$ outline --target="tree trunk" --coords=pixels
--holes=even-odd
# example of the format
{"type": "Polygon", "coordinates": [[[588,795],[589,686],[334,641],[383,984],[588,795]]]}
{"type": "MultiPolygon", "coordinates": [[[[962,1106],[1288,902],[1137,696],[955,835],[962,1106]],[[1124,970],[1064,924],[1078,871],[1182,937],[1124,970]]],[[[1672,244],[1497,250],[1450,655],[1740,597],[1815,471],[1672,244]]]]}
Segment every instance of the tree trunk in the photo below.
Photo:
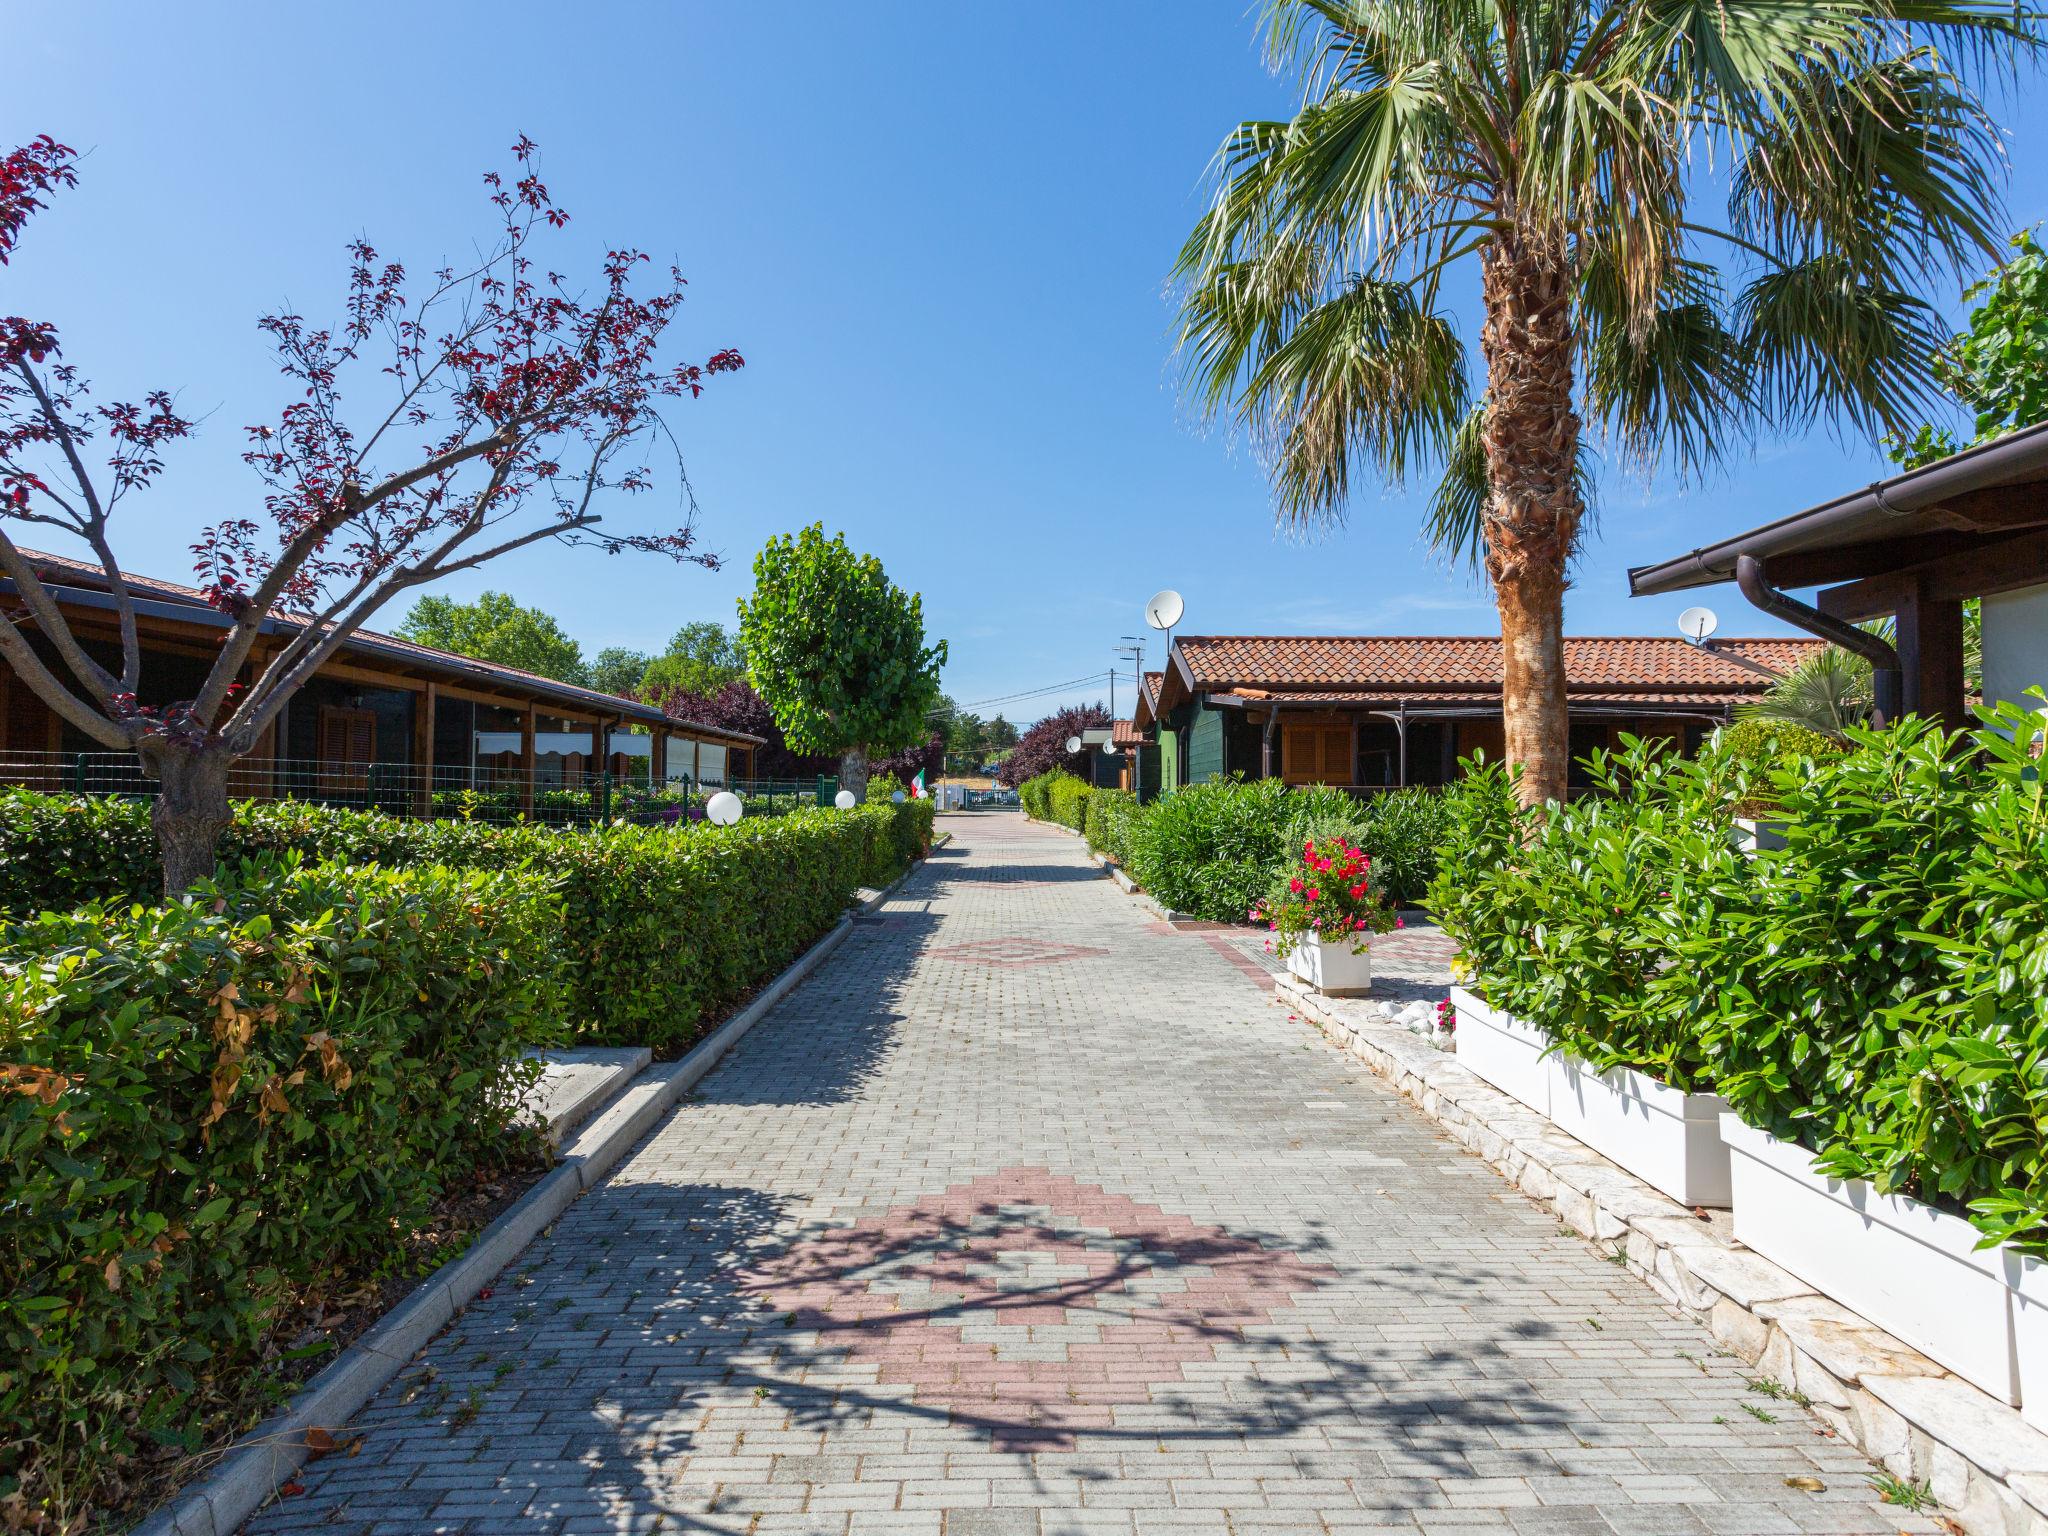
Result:
{"type": "Polygon", "coordinates": [[[1481,258],[1486,316],[1481,340],[1489,375],[1483,436],[1489,486],[1484,518],[1487,570],[1495,590],[1503,642],[1505,747],[1508,762],[1521,766],[1521,799],[1531,806],[1565,798],[1570,760],[1563,648],[1563,593],[1582,512],[1576,477],[1580,423],[1574,407],[1573,275],[1563,243],[1523,232],[1501,237],[1481,258]]]}
{"type": "Polygon", "coordinates": [[[842,754],[839,777],[841,788],[853,794],[857,802],[865,802],[869,777],[869,764],[866,750],[861,747],[855,747],[842,754]]]}
{"type": "Polygon", "coordinates": [[[162,747],[144,750],[145,764],[155,772],[160,789],[152,809],[152,823],[159,846],[166,898],[177,899],[195,883],[212,876],[216,871],[218,839],[232,819],[227,792],[228,771],[234,757],[217,747],[197,749],[162,747]]]}

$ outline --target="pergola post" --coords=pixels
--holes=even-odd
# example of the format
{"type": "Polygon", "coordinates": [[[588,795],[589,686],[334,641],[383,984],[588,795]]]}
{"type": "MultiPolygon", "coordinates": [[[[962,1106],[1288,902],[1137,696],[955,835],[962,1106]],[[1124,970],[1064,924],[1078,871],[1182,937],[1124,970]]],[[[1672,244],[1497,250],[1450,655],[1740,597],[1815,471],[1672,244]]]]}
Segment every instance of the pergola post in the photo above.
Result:
{"type": "Polygon", "coordinates": [[[1964,700],[1963,606],[1961,599],[1929,598],[1921,582],[1914,582],[1901,592],[1895,615],[1897,648],[1902,676],[1903,709],[1940,722],[1947,729],[1959,729],[1968,724],[1964,700]]]}

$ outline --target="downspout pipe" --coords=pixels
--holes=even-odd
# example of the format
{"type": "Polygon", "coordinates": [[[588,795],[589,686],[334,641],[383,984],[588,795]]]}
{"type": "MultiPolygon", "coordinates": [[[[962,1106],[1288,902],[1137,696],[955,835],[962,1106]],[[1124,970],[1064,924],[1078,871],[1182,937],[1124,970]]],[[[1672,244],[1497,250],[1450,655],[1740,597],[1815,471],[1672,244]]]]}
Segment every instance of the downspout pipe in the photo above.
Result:
{"type": "Polygon", "coordinates": [[[1873,668],[1873,712],[1876,724],[1885,725],[1897,719],[1901,710],[1901,664],[1895,647],[1877,634],[1829,615],[1767,584],[1762,560],[1748,553],[1737,557],[1736,581],[1745,598],[1760,610],[1869,660],[1873,668]]]}

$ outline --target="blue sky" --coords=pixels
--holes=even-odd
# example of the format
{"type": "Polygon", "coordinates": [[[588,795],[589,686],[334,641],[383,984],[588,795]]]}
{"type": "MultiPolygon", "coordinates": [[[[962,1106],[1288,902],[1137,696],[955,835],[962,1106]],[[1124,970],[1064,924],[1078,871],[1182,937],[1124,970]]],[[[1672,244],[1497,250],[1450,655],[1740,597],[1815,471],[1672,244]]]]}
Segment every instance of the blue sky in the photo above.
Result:
{"type": "MultiPolygon", "coordinates": [[[[729,619],[765,537],[822,518],[924,595],[928,627],[952,645],[945,686],[964,704],[1108,671],[1118,636],[1143,632],[1142,601],[1164,585],[1187,595],[1187,632],[1484,633],[1496,628],[1490,597],[1470,578],[1435,564],[1415,535],[1427,487],[1359,495],[1345,530],[1308,542],[1275,533],[1259,467],[1223,433],[1202,431],[1175,397],[1164,276],[1200,201],[1203,168],[1234,120],[1285,111],[1292,88],[1265,73],[1240,4],[1054,0],[1028,7],[888,5],[801,8],[674,3],[568,9],[558,4],[120,7],[14,0],[0,141],[48,133],[86,152],[82,185],[39,218],[0,284],[0,309],[48,319],[107,396],[166,383],[205,424],[157,489],[129,506],[119,548],[134,568],[183,579],[202,524],[257,505],[240,435],[285,399],[253,321],[272,307],[333,314],[346,240],[358,233],[423,272],[489,231],[476,179],[521,131],[542,143],[545,175],[589,254],[616,242],[675,257],[691,282],[677,355],[739,347],[750,366],[674,414],[720,573],[543,545],[449,586],[459,596],[493,585],[550,610],[586,645],[655,648],[685,619],[729,619]]],[[[1629,600],[1624,570],[1820,500],[1884,472],[1879,454],[1814,431],[1773,442],[1708,485],[1684,489],[1610,473],[1567,611],[1578,633],[1670,633],[1682,600],[1629,600]]],[[[2020,165],[2010,196],[2014,227],[2048,217],[2048,167],[2020,165]]],[[[1728,635],[1777,629],[1724,588],[1711,595],[1728,635]]],[[[2048,115],[2030,101],[2004,114],[2015,143],[2039,142],[2048,115]]],[[[1003,706],[1019,721],[1101,686],[1003,706]]],[[[614,521],[658,521],[660,506],[623,505],[614,521]]]]}

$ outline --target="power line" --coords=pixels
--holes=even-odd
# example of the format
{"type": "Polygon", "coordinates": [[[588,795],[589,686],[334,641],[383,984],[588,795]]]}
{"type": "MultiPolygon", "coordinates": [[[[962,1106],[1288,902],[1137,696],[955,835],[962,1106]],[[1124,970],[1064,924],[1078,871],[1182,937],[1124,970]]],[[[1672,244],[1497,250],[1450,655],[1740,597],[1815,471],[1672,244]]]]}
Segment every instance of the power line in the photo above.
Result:
{"type": "Polygon", "coordinates": [[[1082,677],[1013,694],[988,698],[955,705],[950,709],[941,708],[928,712],[928,718],[938,718],[963,711],[977,710],[990,706],[1016,703],[1103,681],[1107,673],[1092,673],[1082,677]]]}

